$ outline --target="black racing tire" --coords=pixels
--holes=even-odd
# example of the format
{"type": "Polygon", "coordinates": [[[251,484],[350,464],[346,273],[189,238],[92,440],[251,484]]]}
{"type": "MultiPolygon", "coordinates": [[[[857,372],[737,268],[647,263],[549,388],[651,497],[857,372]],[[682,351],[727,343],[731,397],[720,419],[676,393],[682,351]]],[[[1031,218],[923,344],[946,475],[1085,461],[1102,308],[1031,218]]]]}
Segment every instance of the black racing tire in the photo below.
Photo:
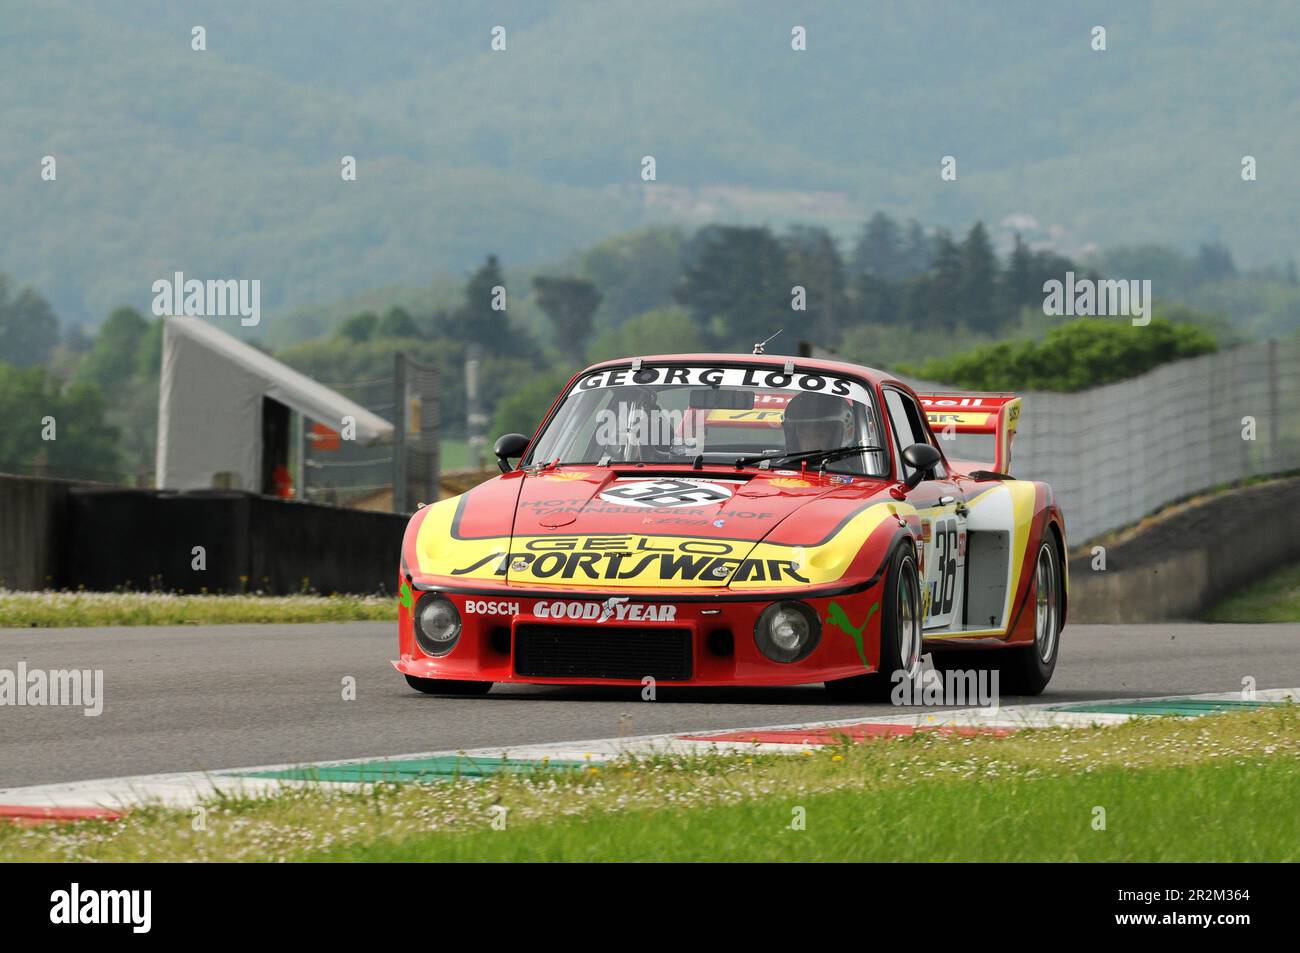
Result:
{"type": "Polygon", "coordinates": [[[1053,676],[1059,652],[1060,636],[1063,626],[1063,601],[1064,579],[1054,535],[1049,535],[1040,544],[1034,563],[1034,584],[1030,594],[1033,600],[1030,607],[1035,612],[1035,641],[1029,645],[983,650],[966,650],[936,651],[932,653],[933,664],[938,671],[965,670],[997,670],[999,679],[998,696],[1037,696],[1043,692],[1053,676]]]}
{"type": "Polygon", "coordinates": [[[1031,609],[1035,615],[1035,641],[1031,644],[997,652],[1001,693],[1012,695],[1037,696],[1043,692],[1053,676],[1059,654],[1061,632],[1063,627],[1063,611],[1064,579],[1054,535],[1049,531],[1041,542],[1035,558],[1031,609]]]}
{"type": "Polygon", "coordinates": [[[437,695],[485,695],[490,691],[494,683],[489,681],[475,681],[421,678],[405,674],[405,679],[410,687],[424,694],[437,695]]]}
{"type": "Polygon", "coordinates": [[[826,682],[825,689],[830,699],[839,702],[887,702],[895,685],[894,674],[901,671],[914,678],[920,673],[922,662],[922,603],[915,554],[909,541],[897,547],[888,570],[883,590],[879,670],[873,673],[826,682]]]}

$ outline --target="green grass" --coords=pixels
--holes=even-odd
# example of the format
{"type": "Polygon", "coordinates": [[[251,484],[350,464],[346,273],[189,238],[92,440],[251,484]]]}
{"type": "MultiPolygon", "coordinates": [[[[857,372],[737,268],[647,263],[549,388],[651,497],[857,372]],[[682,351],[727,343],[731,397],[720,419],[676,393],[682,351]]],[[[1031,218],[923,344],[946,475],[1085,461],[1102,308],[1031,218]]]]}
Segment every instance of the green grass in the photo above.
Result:
{"type": "Polygon", "coordinates": [[[1118,726],[1027,730],[1004,737],[924,734],[785,755],[752,753],[628,758],[609,764],[502,772],[485,778],[368,786],[351,791],[304,785],[274,796],[217,799],[206,804],[204,830],[194,830],[194,812],[154,807],[137,810],[119,821],[18,827],[0,824],[0,858],[16,861],[550,860],[1300,860],[1300,706],[1289,705],[1199,718],[1139,718],[1118,726]],[[805,808],[806,830],[791,829],[795,807],[805,808]],[[1095,807],[1106,810],[1106,831],[1093,830],[1095,807]],[[493,829],[494,810],[506,807],[506,830],[493,829]]]}
{"type": "Polygon", "coordinates": [[[704,810],[660,810],[563,818],[553,823],[448,836],[429,834],[334,850],[318,859],[381,862],[458,861],[1041,861],[1300,861],[1300,760],[1280,759],[1259,764],[1214,764],[1137,770],[1117,766],[1089,774],[1039,778],[1028,771],[979,782],[944,779],[870,792],[843,790],[805,795],[791,792],[704,810]],[[1098,808],[1104,810],[1105,830],[1093,829],[1098,808]],[[793,827],[802,809],[803,829],[793,827]]]}
{"type": "Polygon", "coordinates": [[[467,469],[471,467],[469,446],[467,440],[447,438],[440,441],[439,464],[443,471],[467,469]]]}
{"type": "Polygon", "coordinates": [[[74,591],[19,592],[0,589],[0,628],[251,623],[296,623],[362,621],[397,621],[397,602],[395,596],[305,595],[276,596],[256,595],[186,595],[156,592],[123,592],[109,593],[74,591]]]}
{"type": "Polygon", "coordinates": [[[1206,611],[1202,616],[1206,621],[1255,623],[1300,621],[1300,563],[1283,567],[1248,587],[1233,594],[1206,611]]]}

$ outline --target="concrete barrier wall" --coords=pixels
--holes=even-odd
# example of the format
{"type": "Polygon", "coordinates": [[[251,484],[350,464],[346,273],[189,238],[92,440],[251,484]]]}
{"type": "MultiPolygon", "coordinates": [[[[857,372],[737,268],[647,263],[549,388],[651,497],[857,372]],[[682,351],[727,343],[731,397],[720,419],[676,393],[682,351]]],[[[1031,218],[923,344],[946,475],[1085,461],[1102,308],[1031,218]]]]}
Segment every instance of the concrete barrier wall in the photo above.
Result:
{"type": "Polygon", "coordinates": [[[70,490],[79,484],[67,481],[0,474],[0,588],[28,590],[45,588],[54,585],[57,580],[67,537],[67,501],[70,490]]]}
{"type": "Polygon", "coordinates": [[[258,591],[281,594],[302,591],[368,593],[396,590],[401,539],[407,516],[280,500],[239,491],[203,491],[180,493],[166,491],[79,488],[69,493],[69,544],[62,585],[97,590],[124,589],[232,593],[258,591]]]}
{"type": "Polygon", "coordinates": [[[1105,544],[1105,571],[1093,570],[1094,554],[1078,555],[1070,561],[1070,622],[1129,623],[1193,617],[1239,588],[1300,557],[1300,478],[1288,478],[1244,487],[1176,507],[1105,544]]]}
{"type": "Polygon", "coordinates": [[[268,497],[253,497],[250,508],[249,559],[251,578],[271,592],[295,592],[307,585],[319,592],[372,593],[382,591],[393,593],[397,588],[401,542],[409,517],[405,515],[308,504],[287,503],[268,497]]]}
{"type": "Polygon", "coordinates": [[[206,491],[187,493],[84,485],[49,479],[0,476],[0,586],[12,589],[79,588],[101,591],[121,589],[227,593],[247,591],[290,593],[309,588],[319,592],[391,592],[396,588],[400,545],[407,516],[280,500],[244,492],[206,491]],[[205,569],[195,569],[195,547],[202,547],[205,569]]]}

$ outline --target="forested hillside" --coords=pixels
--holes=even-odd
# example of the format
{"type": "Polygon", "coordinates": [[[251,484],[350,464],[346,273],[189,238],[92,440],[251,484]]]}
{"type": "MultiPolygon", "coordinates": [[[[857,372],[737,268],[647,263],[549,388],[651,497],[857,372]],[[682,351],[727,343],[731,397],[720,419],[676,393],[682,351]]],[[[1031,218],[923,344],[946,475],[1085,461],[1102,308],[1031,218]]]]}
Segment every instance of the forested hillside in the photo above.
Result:
{"type": "Polygon", "coordinates": [[[255,3],[251,0],[102,4],[0,0],[0,267],[17,285],[38,287],[66,322],[97,324],[119,304],[147,308],[151,281],[170,272],[262,279],[267,337],[284,313],[380,287],[424,288],[438,275],[452,287],[490,252],[515,267],[551,264],[614,233],[654,223],[821,224],[846,241],[875,208],[959,231],[981,218],[996,241],[1014,228],[1075,258],[1094,245],[1226,243],[1242,265],[1282,264],[1296,254],[1293,162],[1300,151],[1299,7],[1246,1],[1217,12],[1200,0],[1045,5],[1037,2],[818,4],[796,13],[776,0],[421,4],[388,0],[255,3]],[[1240,180],[1241,156],[1258,160],[1258,181],[1240,180]],[[957,180],[939,181],[943,155],[957,157],[957,180]],[[507,27],[506,51],[489,51],[490,29],[507,27]],[[343,155],[358,158],[357,181],[340,180],[343,155]],[[794,24],[807,27],[807,51],[789,48],[794,24]],[[644,155],[657,157],[656,182],[639,178],[644,155]],[[1107,50],[1092,50],[1090,29],[1107,27],[1107,50]],[[206,27],[206,52],[190,49],[195,25],[206,27]],[[57,158],[57,180],[40,178],[45,155],[57,158]]]}

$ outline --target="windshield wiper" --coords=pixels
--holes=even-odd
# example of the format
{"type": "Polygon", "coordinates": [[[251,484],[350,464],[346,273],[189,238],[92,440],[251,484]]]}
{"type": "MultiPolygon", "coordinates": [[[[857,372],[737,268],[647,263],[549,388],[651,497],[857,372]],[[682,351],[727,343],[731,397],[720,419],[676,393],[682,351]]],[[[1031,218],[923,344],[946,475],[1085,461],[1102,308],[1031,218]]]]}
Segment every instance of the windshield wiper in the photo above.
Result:
{"type": "Polygon", "coordinates": [[[720,457],[733,462],[737,469],[760,462],[778,458],[780,451],[769,450],[758,454],[746,455],[735,455],[733,451],[706,451],[698,453],[694,458],[692,464],[692,469],[701,469],[707,457],[720,457]]]}
{"type": "Polygon", "coordinates": [[[881,452],[884,448],[873,445],[852,445],[837,448],[823,449],[786,454],[768,459],[774,463],[807,462],[818,459],[822,461],[822,470],[832,460],[841,457],[864,452],[881,452]]]}
{"type": "Polygon", "coordinates": [[[884,447],[872,445],[854,445],[842,447],[791,453],[773,450],[747,455],[734,456],[728,451],[707,451],[697,454],[692,463],[692,469],[700,469],[708,457],[721,457],[725,462],[729,457],[737,469],[758,464],[764,469],[775,463],[804,462],[821,458],[823,469],[827,462],[840,457],[862,452],[882,452],[884,447]]]}

